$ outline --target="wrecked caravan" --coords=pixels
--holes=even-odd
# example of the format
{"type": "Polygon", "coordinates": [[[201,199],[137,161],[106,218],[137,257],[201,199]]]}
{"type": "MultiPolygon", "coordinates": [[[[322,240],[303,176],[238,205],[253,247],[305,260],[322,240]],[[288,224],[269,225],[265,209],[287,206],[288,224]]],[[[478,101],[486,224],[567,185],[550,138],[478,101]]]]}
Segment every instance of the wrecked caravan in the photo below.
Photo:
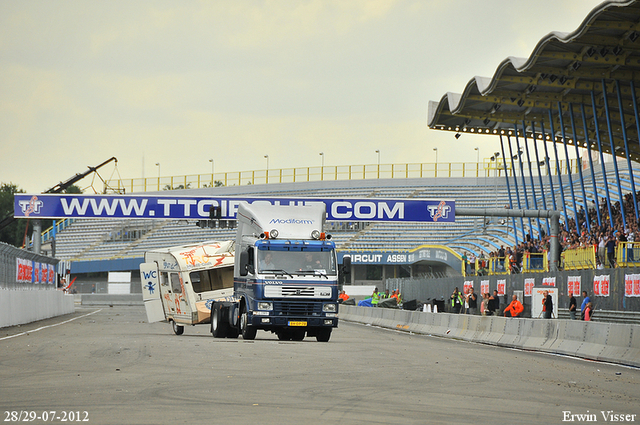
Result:
{"type": "Polygon", "coordinates": [[[233,291],[234,241],[212,241],[197,245],[187,245],[153,250],[145,253],[145,262],[140,264],[143,299],[149,323],[166,320],[171,323],[175,334],[180,335],[184,332],[184,326],[210,322],[211,312],[211,305],[214,300],[233,301],[233,291]]]}

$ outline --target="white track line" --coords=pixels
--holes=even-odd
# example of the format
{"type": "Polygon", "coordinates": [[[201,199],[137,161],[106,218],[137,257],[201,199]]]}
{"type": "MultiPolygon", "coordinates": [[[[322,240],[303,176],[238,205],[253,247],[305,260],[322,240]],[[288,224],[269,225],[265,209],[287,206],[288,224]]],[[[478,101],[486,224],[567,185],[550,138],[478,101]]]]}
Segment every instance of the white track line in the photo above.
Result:
{"type": "Polygon", "coordinates": [[[93,312],[67,320],[62,322],[37,328],[33,330],[27,331],[13,335],[8,336],[0,338],[0,341],[16,337],[25,335],[42,330],[53,327],[68,323],[75,320],[89,316],[101,311],[103,309],[100,309],[93,312]]]}

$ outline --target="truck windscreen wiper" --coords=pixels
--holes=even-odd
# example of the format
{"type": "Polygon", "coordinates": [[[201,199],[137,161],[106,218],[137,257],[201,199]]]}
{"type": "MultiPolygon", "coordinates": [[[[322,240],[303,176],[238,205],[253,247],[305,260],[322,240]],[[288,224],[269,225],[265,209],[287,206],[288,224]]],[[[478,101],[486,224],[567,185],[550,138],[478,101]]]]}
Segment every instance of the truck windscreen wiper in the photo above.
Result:
{"type": "Polygon", "coordinates": [[[261,270],[261,273],[272,273],[276,274],[287,275],[293,278],[293,275],[287,271],[283,269],[269,269],[265,270],[261,270]]]}
{"type": "Polygon", "coordinates": [[[301,271],[297,271],[296,274],[301,275],[309,275],[309,274],[313,275],[317,275],[325,277],[327,279],[329,279],[326,273],[320,270],[299,270],[301,271]]]}

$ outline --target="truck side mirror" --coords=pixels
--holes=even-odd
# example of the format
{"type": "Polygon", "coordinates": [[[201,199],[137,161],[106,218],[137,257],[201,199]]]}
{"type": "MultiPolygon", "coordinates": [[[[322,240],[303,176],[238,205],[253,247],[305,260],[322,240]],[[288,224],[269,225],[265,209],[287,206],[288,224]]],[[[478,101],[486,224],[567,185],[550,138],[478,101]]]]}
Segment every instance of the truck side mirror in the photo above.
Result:
{"type": "Polygon", "coordinates": [[[349,256],[345,256],[344,258],[343,256],[343,261],[342,270],[343,274],[348,274],[350,273],[351,263],[351,257],[349,256]]]}
{"type": "Polygon", "coordinates": [[[239,269],[240,276],[245,276],[247,275],[247,271],[249,260],[249,255],[247,251],[242,251],[240,254],[240,271],[239,269]]]}
{"type": "Polygon", "coordinates": [[[240,275],[245,277],[248,273],[253,274],[256,272],[254,270],[253,251],[250,246],[247,250],[240,252],[240,275]]]}

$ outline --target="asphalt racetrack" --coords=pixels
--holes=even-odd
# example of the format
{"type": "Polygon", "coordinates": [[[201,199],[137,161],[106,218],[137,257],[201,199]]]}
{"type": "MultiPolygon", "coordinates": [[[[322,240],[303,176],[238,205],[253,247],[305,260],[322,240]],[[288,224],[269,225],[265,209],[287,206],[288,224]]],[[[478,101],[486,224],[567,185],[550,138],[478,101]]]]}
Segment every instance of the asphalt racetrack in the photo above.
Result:
{"type": "Polygon", "coordinates": [[[437,423],[476,424],[555,424],[583,418],[604,422],[608,411],[631,422],[640,423],[640,370],[626,367],[385,330],[341,321],[328,343],[317,343],[313,337],[300,342],[279,342],[274,334],[259,331],[255,341],[213,339],[206,325],[187,327],[183,336],[174,336],[168,323],[147,324],[143,307],[107,307],[77,308],[76,313],[18,327],[0,329],[0,399],[2,423],[20,422],[47,423],[78,422],[93,424],[419,424],[437,423]]]}

